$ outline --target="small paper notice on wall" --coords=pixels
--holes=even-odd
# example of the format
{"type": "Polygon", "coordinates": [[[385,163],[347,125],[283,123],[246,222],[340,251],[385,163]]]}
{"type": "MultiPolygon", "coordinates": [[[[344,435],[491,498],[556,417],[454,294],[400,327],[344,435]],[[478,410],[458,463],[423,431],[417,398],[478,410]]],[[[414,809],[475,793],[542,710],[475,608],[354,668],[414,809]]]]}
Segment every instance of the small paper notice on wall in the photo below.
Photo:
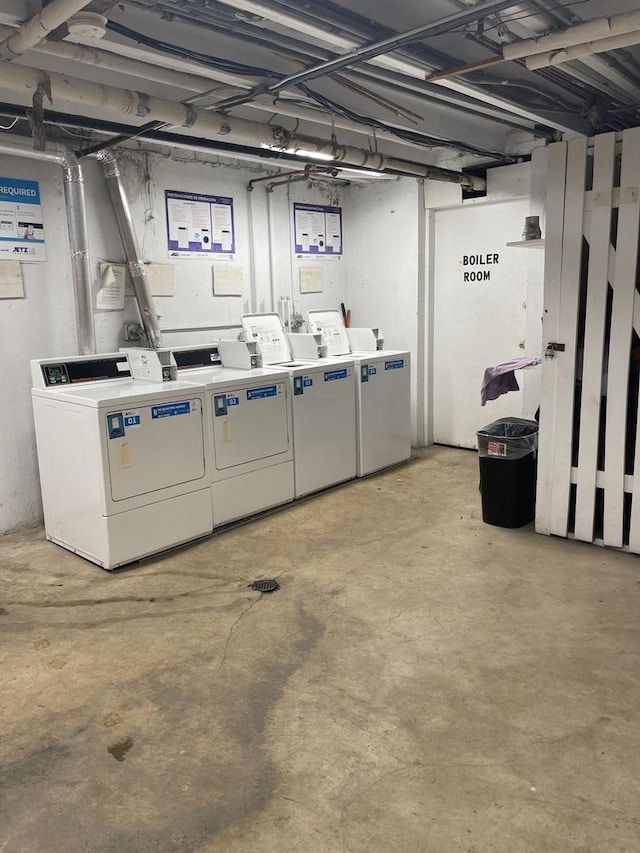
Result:
{"type": "Polygon", "coordinates": [[[145,268],[147,275],[152,296],[157,297],[170,297],[175,295],[175,266],[168,264],[146,264],[145,268]]]}
{"type": "Polygon", "coordinates": [[[21,263],[17,261],[0,261],[0,299],[24,298],[24,292],[21,263]]]}
{"type": "Polygon", "coordinates": [[[300,293],[315,293],[323,291],[323,269],[320,267],[301,267],[299,270],[300,293]]]}
{"type": "Polygon", "coordinates": [[[100,268],[100,287],[97,294],[96,301],[96,310],[121,310],[124,308],[125,286],[125,269],[123,266],[108,264],[102,264],[100,268]]]}
{"type": "Polygon", "coordinates": [[[243,273],[242,268],[226,266],[212,266],[213,296],[243,296],[243,273]]]}

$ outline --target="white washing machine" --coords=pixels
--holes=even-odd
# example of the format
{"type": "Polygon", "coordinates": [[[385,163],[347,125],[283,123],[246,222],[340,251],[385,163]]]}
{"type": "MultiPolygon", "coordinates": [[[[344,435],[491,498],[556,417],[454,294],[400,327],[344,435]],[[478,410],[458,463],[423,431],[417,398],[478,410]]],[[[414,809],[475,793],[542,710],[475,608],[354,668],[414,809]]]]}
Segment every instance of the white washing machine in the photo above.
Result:
{"type": "Polygon", "coordinates": [[[290,344],[297,336],[286,336],[278,313],[242,315],[242,323],[249,340],[256,343],[265,365],[273,365],[285,369],[289,375],[292,398],[294,451],[295,497],[301,497],[356,477],[356,419],[354,362],[344,359],[318,358],[318,348],[312,340],[309,354],[316,353],[316,358],[293,360],[290,344]]]}
{"type": "Polygon", "coordinates": [[[132,379],[127,354],[113,354],[32,361],[32,394],[46,535],[48,539],[109,570],[211,533],[213,526],[204,429],[205,387],[179,381],[153,382],[132,379]]]}
{"type": "Polygon", "coordinates": [[[294,480],[291,406],[288,374],[283,369],[251,367],[261,362],[248,350],[247,345],[239,342],[218,342],[204,347],[180,347],[171,349],[181,380],[204,385],[206,390],[205,414],[214,528],[291,501],[294,497],[294,480]],[[224,344],[235,354],[239,349],[242,357],[234,362],[244,367],[228,367],[220,363],[220,351],[224,344]]]}
{"type": "Polygon", "coordinates": [[[363,476],[409,459],[411,454],[411,388],[409,351],[381,350],[381,339],[375,329],[345,329],[340,313],[336,310],[308,311],[310,331],[321,334],[329,356],[343,356],[354,359],[356,365],[357,421],[358,448],[357,453],[357,476],[363,476]]]}

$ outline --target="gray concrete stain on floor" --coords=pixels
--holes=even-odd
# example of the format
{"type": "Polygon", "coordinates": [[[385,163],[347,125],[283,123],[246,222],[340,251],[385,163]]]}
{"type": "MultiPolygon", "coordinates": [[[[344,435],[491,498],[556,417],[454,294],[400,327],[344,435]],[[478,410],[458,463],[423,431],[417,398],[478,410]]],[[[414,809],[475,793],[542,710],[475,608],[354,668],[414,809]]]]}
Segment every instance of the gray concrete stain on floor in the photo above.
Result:
{"type": "Polygon", "coordinates": [[[46,542],[41,529],[0,538],[0,664],[2,675],[0,759],[0,853],[178,853],[335,853],[636,853],[640,848],[640,729],[637,709],[640,705],[640,565],[634,556],[484,525],[480,518],[475,454],[433,447],[412,464],[354,484],[123,572],[108,574],[46,542]],[[259,577],[277,577],[282,589],[264,597],[246,586],[259,577]]]}

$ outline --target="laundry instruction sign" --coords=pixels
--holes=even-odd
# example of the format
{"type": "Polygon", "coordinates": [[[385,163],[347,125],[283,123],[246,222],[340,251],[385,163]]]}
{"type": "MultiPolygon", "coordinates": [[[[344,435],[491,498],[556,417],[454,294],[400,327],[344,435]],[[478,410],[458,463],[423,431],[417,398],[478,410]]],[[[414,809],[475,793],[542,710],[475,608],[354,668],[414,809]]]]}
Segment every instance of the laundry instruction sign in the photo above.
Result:
{"type": "Polygon", "coordinates": [[[233,259],[236,249],[233,199],[229,197],[215,196],[175,190],[165,190],[166,219],[168,241],[167,245],[169,258],[201,258],[209,256],[220,258],[233,259]]]}
{"type": "Polygon", "coordinates": [[[477,254],[464,254],[460,262],[463,270],[463,282],[480,282],[491,281],[493,272],[499,264],[500,258],[499,253],[481,253],[477,254]]]}
{"type": "Polygon", "coordinates": [[[0,260],[15,260],[31,262],[46,261],[46,249],[40,193],[39,182],[0,177],[0,260]]]}
{"type": "Polygon", "coordinates": [[[293,203],[294,245],[294,252],[299,257],[341,257],[343,253],[342,207],[298,203],[293,203]]]}

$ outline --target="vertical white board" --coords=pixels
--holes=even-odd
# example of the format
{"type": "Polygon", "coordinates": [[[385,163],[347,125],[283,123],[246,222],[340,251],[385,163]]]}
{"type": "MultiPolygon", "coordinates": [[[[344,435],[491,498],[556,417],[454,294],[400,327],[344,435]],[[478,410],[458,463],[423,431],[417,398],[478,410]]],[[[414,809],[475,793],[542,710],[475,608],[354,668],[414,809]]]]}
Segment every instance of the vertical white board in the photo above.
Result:
{"type": "Polygon", "coordinates": [[[616,141],[614,133],[597,135],[594,146],[593,210],[591,214],[589,241],[590,249],[589,258],[583,358],[578,467],[576,493],[575,538],[589,542],[593,540],[596,486],[598,443],[600,428],[604,338],[609,275],[610,237],[612,214],[612,193],[614,174],[616,141]]]}
{"type": "Polygon", "coordinates": [[[573,437],[573,421],[579,288],[581,270],[587,143],[587,138],[579,138],[568,142],[560,298],[558,332],[558,343],[564,343],[565,351],[557,353],[555,432],[554,437],[550,533],[563,536],[567,536],[573,437]]]}
{"type": "MultiPolygon", "coordinates": [[[[622,161],[615,268],[613,284],[614,291],[608,366],[607,419],[604,484],[604,544],[616,547],[623,546],[624,476],[628,386],[638,251],[638,237],[640,225],[640,195],[637,187],[640,182],[640,127],[623,132],[622,161]]],[[[637,542],[637,524],[638,506],[632,509],[633,540],[637,542]]],[[[636,491],[639,476],[634,476],[634,495],[636,491]]]]}
{"type": "MultiPolygon", "coordinates": [[[[549,153],[545,253],[543,345],[551,341],[559,341],[560,296],[562,272],[566,169],[567,165],[567,143],[561,142],[549,146],[549,153]]],[[[553,476],[556,410],[557,359],[544,359],[542,369],[536,511],[535,527],[537,532],[547,535],[551,532],[551,503],[554,481],[553,476]]]]}

